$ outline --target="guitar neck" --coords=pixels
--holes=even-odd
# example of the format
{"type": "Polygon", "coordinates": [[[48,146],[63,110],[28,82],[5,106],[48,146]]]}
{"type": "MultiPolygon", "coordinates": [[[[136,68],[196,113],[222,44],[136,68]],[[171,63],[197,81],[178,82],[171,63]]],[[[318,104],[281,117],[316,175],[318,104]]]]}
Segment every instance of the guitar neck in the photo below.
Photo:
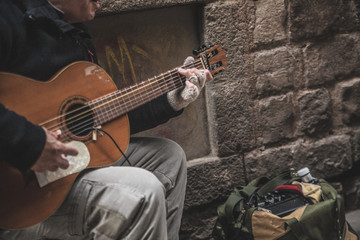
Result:
{"type": "MultiPolygon", "coordinates": [[[[177,68],[176,68],[142,82],[112,93],[103,97],[88,102],[88,105],[93,109],[95,117],[95,123],[97,126],[105,123],[117,118],[142,105],[164,94],[185,85],[186,77],[178,73],[177,68]]],[[[200,58],[189,64],[181,67],[185,68],[205,68],[200,58]]]]}

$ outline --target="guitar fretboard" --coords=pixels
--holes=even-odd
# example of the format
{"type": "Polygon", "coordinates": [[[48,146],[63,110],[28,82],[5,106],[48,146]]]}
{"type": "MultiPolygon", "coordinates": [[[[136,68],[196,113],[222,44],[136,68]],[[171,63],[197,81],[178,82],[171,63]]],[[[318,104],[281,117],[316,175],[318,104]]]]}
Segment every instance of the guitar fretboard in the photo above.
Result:
{"type": "MultiPolygon", "coordinates": [[[[132,110],[164,94],[180,87],[184,85],[186,77],[177,72],[177,68],[169,71],[137,84],[94,100],[90,101],[88,105],[94,112],[95,118],[94,120],[95,126],[101,125],[127,113],[132,110]]],[[[200,60],[197,60],[187,66],[183,66],[183,68],[202,68],[202,64],[200,60]]]]}

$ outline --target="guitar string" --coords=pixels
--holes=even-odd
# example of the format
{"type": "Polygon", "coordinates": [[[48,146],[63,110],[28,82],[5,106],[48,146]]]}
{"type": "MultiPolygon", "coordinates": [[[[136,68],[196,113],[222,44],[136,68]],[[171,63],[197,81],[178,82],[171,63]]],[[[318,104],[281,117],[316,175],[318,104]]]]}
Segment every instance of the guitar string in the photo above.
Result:
{"type": "MultiPolygon", "coordinates": [[[[110,111],[105,111],[100,114],[97,115],[97,120],[101,121],[103,118],[103,122],[105,122],[121,115],[126,112],[126,111],[120,114],[119,114],[117,110],[121,110],[128,107],[129,104],[134,108],[136,108],[133,106],[140,105],[138,99],[140,100],[139,96],[142,98],[142,102],[141,103],[145,102],[144,99],[147,101],[153,99],[152,95],[157,96],[158,96],[164,92],[161,88],[154,91],[154,89],[151,90],[151,94],[150,94],[149,90],[147,95],[143,95],[144,97],[143,99],[141,96],[142,96],[141,92],[140,91],[135,95],[134,93],[132,98],[129,98],[129,100],[128,105],[125,101],[125,105],[119,103],[110,111]],[[114,118],[114,113],[115,113],[115,117],[114,118]],[[110,115],[110,119],[109,118],[110,115]]],[[[89,128],[87,127],[93,125],[92,119],[90,119],[85,122],[84,121],[73,127],[70,131],[72,131],[75,135],[87,130],[89,128]],[[83,124],[88,123],[88,125],[83,124]]],[[[108,105],[112,103],[114,104],[114,100],[116,100],[121,99],[119,98],[105,102],[107,103],[103,104],[102,103],[102,108],[104,105],[108,105]]],[[[180,83],[175,84],[174,87],[177,88],[184,84],[180,82],[180,83]]],[[[167,81],[172,80],[168,78],[170,76],[165,76],[164,79],[161,79],[162,82],[167,79],[167,81]]],[[[149,85],[150,86],[156,84],[158,84],[158,82],[154,82],[149,85]]],[[[121,98],[124,102],[123,96],[121,98]]],[[[166,82],[162,84],[162,85],[166,84],[166,82]]],[[[107,107],[109,106],[104,106],[107,107]]]]}
{"type": "MultiPolygon", "coordinates": [[[[80,134],[89,130],[90,130],[89,127],[93,126],[93,120],[91,119],[89,119],[81,122],[80,121],[77,125],[71,126],[73,127],[68,130],[64,130],[67,132],[71,132],[76,135],[80,134]]],[[[106,122],[106,119],[108,119],[110,114],[105,114],[108,116],[104,116],[104,114],[102,113],[97,115],[97,119],[94,121],[97,122],[103,120],[103,122],[106,122]]],[[[112,111],[115,112],[119,109],[120,110],[124,109],[124,105],[120,104],[120,105],[115,106],[112,111]]],[[[111,116],[110,120],[114,118],[115,118],[113,113],[111,113],[112,117],[111,116]]],[[[117,117],[118,116],[121,116],[122,114],[115,113],[117,117]]],[[[148,96],[145,98],[151,99],[153,99],[148,96]]],[[[135,100],[131,100],[128,102],[130,103],[135,100]]],[[[155,93],[155,96],[158,94],[155,92],[154,91],[153,94],[155,93]]],[[[138,102],[135,98],[136,103],[138,104],[138,102]]],[[[90,115],[93,113],[90,113],[86,115],[90,115]]],[[[99,124],[94,124],[97,125],[99,124]]]]}
{"type": "MultiPolygon", "coordinates": [[[[106,103],[101,104],[101,108],[104,105],[108,105],[114,102],[114,101],[124,97],[123,95],[119,98],[112,98],[117,95],[116,94],[112,94],[107,97],[107,98],[111,98],[111,100],[106,102],[105,98],[100,98],[102,99],[98,102],[104,102],[106,103]]],[[[101,118],[104,118],[106,122],[107,121],[110,114],[113,115],[113,113],[109,111],[105,112],[105,114],[98,114],[98,119],[96,119],[101,121],[101,118]]],[[[127,96],[130,99],[129,103],[131,103],[135,101],[138,105],[139,103],[138,98],[140,101],[139,97],[134,94],[133,95],[133,100],[127,96]]],[[[164,74],[164,78],[160,80],[165,84],[162,85],[166,84],[166,80],[170,81],[173,79],[169,79],[169,74],[164,74]]],[[[152,83],[146,85],[150,86],[154,84],[156,84],[159,82],[151,82],[152,83]]],[[[144,95],[147,99],[145,100],[149,100],[150,94],[146,95],[144,95]]],[[[152,92],[156,94],[158,94],[159,91],[154,92],[154,90],[152,87],[152,92]]],[[[123,108],[124,106],[122,106],[121,103],[117,103],[121,105],[116,108],[123,108]]],[[[94,102],[93,101],[92,105],[96,105],[98,103],[94,102]]],[[[173,77],[173,73],[171,72],[170,71],[170,76],[173,77]]],[[[131,91],[126,93],[126,95],[130,95],[128,94],[133,92],[131,91]]],[[[79,120],[78,116],[74,116],[77,118],[76,121],[80,121],[79,120]]],[[[129,88],[124,91],[123,92],[127,91],[132,88],[129,88]]],[[[126,102],[124,107],[127,108],[126,102]]],[[[111,116],[111,120],[115,117],[111,116]]],[[[179,85],[175,86],[176,88],[180,86],[179,85]]],[[[118,117],[122,114],[117,114],[118,117]]],[[[162,91],[160,88],[160,93],[162,93],[162,91]]],[[[85,115],[85,117],[89,116],[90,115],[85,115]]],[[[141,90],[137,92],[141,93],[141,90]]],[[[175,73],[179,75],[181,74],[177,73],[175,73]]],[[[110,106],[106,106],[104,107],[108,107],[110,106]]],[[[181,81],[180,84],[182,84],[181,81]]],[[[144,102],[143,98],[142,99],[144,102]]]]}
{"type": "MultiPolygon", "coordinates": [[[[102,104],[101,105],[102,108],[104,105],[108,105],[112,102],[121,98],[123,98],[123,94],[122,96],[115,99],[112,97],[116,95],[117,94],[111,94],[113,95],[106,97],[112,99],[102,104]]],[[[160,80],[165,83],[162,85],[166,85],[166,81],[170,81],[174,78],[169,78],[169,74],[164,74],[164,77],[161,79],[160,80]]],[[[137,99],[139,97],[134,94],[133,95],[133,99],[132,101],[129,97],[129,103],[131,103],[134,99],[137,103],[138,104],[139,103],[137,99]]],[[[104,114],[100,114],[96,115],[99,116],[98,120],[101,120],[101,117],[104,118],[105,122],[107,120],[107,116],[103,116],[105,115],[104,114]]],[[[159,91],[157,89],[155,93],[154,90],[152,88],[152,92],[156,94],[154,95],[158,94],[159,91]]],[[[151,100],[150,95],[149,97],[150,94],[146,95],[148,96],[144,95],[148,98],[145,100],[151,100]]],[[[150,82],[149,86],[152,84],[156,84],[159,82],[150,82]]],[[[114,109],[118,108],[122,109],[124,107],[121,105],[117,107],[114,109]]],[[[173,73],[172,72],[168,72],[170,73],[170,77],[173,77],[173,73]]],[[[179,87],[181,85],[175,85],[175,88],[179,87]]],[[[101,98],[101,101],[105,102],[104,98],[101,98]]],[[[92,114],[92,111],[87,115],[88,116],[92,114]]],[[[106,113],[106,115],[109,115],[108,112],[104,112],[106,113]]],[[[96,103],[92,103],[92,105],[96,105],[96,103]]],[[[117,114],[117,116],[120,116],[122,114],[117,114]]],[[[73,126],[73,128],[76,128],[78,126],[73,126]]],[[[128,94],[133,92],[128,92],[127,95],[130,95],[128,94]]],[[[160,88],[160,93],[162,93],[162,91],[160,88]]],[[[78,118],[75,120],[77,121],[80,119],[78,118]]],[[[82,126],[82,128],[86,127],[88,126],[82,126]]],[[[129,88],[125,90],[128,91],[128,89],[132,89],[130,88],[129,88]]],[[[177,73],[179,77],[181,75],[177,73]]],[[[125,102],[125,107],[127,108],[126,104],[125,102]]],[[[81,124],[85,123],[83,122],[79,123],[81,124]]],[[[111,119],[115,118],[113,117],[113,115],[111,119]]],[[[77,129],[81,131],[83,130],[79,129],[77,129]]],[[[92,119],[88,120],[91,121],[92,121],[92,119]]],[[[181,81],[180,84],[182,84],[181,81]]]]}
{"type": "MultiPolygon", "coordinates": [[[[137,86],[132,86],[122,90],[112,93],[107,96],[104,96],[100,98],[89,101],[95,104],[96,104],[96,101],[101,102],[99,101],[104,101],[105,98],[108,98],[114,96],[112,95],[117,95],[121,93],[125,92],[129,89],[134,88],[137,86]]],[[[45,125],[51,122],[51,121],[55,121],[59,119],[59,118],[63,118],[65,115],[61,115],[57,117],[49,120],[40,124],[41,125],[45,125]]],[[[81,108],[79,108],[69,112],[66,115],[69,115],[75,113],[76,111],[83,110],[83,109],[88,107],[89,106],[84,106],[81,108]]],[[[165,74],[163,74],[163,78],[159,80],[166,80],[167,77],[169,72],[171,77],[173,72],[169,71],[165,74]]],[[[150,84],[157,83],[154,81],[150,81],[154,79],[149,79],[148,81],[144,81],[144,82],[148,82],[150,84]]],[[[190,64],[188,65],[182,67],[188,67],[192,65],[193,64],[190,64]]],[[[128,92],[124,95],[127,95],[133,92],[128,92]]],[[[123,95],[122,94],[119,98],[123,97],[123,95]]],[[[78,116],[73,116],[73,118],[77,117],[78,116]]],[[[97,107],[101,107],[103,105],[101,105],[97,107]]],[[[138,85],[142,84],[143,83],[139,83],[138,85]]],[[[170,80],[174,80],[172,79],[167,79],[170,80]]],[[[164,84],[167,84],[165,81],[164,84]]],[[[106,104],[107,104],[107,102],[103,103],[106,104]]],[[[159,86],[160,88],[163,86],[159,86]]],[[[116,100],[118,99],[114,99],[112,100],[116,100]]]]}
{"type": "MultiPolygon", "coordinates": [[[[131,101],[127,102],[131,105],[135,101],[138,105],[138,99],[142,92],[137,88],[134,95],[134,90],[127,92],[130,88],[136,88],[136,86],[132,86],[122,90],[115,93],[112,93],[107,96],[103,97],[99,99],[92,100],[90,105],[85,106],[81,108],[76,109],[66,114],[50,120],[42,124],[44,125],[49,123],[52,121],[56,121],[60,118],[64,118],[65,115],[69,115],[81,110],[85,109],[89,107],[92,109],[86,111],[81,113],[76,116],[72,116],[69,120],[76,119],[72,122],[66,122],[67,124],[71,124],[80,120],[84,118],[92,116],[94,110],[98,108],[104,107],[104,105],[108,105],[116,100],[122,99],[124,102],[124,95],[119,96],[114,99],[113,97],[120,93],[126,92],[127,96],[132,93],[134,97],[128,99],[131,101]],[[95,105],[103,100],[103,102],[101,105],[91,108],[92,105],[95,105]],[[106,98],[112,98],[108,101],[105,101],[106,98]],[[80,119],[78,117],[82,115],[80,119]],[[90,113],[87,115],[83,114],[90,113]]],[[[150,86],[153,89],[146,95],[144,95],[145,101],[151,100],[152,95],[156,96],[156,94],[162,93],[163,89],[169,82],[173,81],[174,85],[175,87],[174,89],[179,87],[184,83],[180,82],[174,82],[174,80],[178,79],[180,74],[176,71],[172,70],[162,74],[161,78],[157,80],[157,77],[148,80],[148,83],[144,82],[138,84],[144,87],[150,86]],[[155,84],[159,86],[154,89],[151,85],[155,84]],[[177,74],[177,77],[173,78],[173,74],[177,74]]],[[[70,128],[75,135],[85,131],[84,128],[87,128],[93,124],[93,119],[90,119],[85,122],[82,122],[70,128]],[[78,133],[73,132],[80,130],[78,133]],[[82,126],[79,129],[79,124],[82,126]],[[83,124],[88,124],[87,126],[83,124]]],[[[190,64],[182,66],[185,68],[190,67],[195,67],[197,68],[202,66],[202,64],[199,65],[200,61],[197,61],[190,64]]],[[[57,124],[50,127],[49,126],[49,130],[55,130],[59,128],[66,123],[60,120],[60,126],[57,124]]],[[[118,106],[113,109],[114,113],[118,108],[123,109],[123,107],[128,108],[126,101],[124,106],[118,103],[118,106]]],[[[97,116],[99,120],[102,116],[105,120],[109,118],[104,116],[104,112],[99,113],[97,116]]],[[[62,136],[65,136],[67,132],[70,132],[70,130],[66,130],[62,136]]],[[[121,114],[115,113],[119,116],[123,114],[121,114]]],[[[107,111],[105,114],[108,114],[107,111]]]]}
{"type": "MultiPolygon", "coordinates": [[[[152,99],[153,97],[150,95],[155,95],[155,96],[159,95],[163,93],[163,86],[159,85],[159,81],[154,81],[149,84],[145,83],[141,83],[146,87],[151,87],[151,92],[147,89],[143,90],[137,90],[135,95],[131,89],[132,88],[125,89],[126,96],[123,95],[119,98],[114,99],[115,93],[107,97],[112,100],[107,101],[103,98],[98,102],[103,102],[104,104],[101,104],[102,108],[105,104],[105,110],[111,107],[110,104],[113,104],[113,110],[109,111],[103,111],[103,114],[98,114],[96,121],[101,121],[105,122],[121,115],[126,112],[118,113],[117,109],[122,109],[127,108],[126,110],[128,111],[128,105],[125,101],[125,105],[119,102],[113,102],[120,99],[124,102],[124,98],[128,97],[130,106],[134,108],[134,106],[140,105],[144,102],[152,99]],[[154,91],[153,84],[160,86],[160,88],[158,88],[154,91]],[[145,91],[147,93],[145,96],[141,93],[145,91]],[[113,116],[115,111],[115,117],[113,116]],[[133,96],[128,96],[131,95],[133,96]]],[[[162,85],[167,85],[167,82],[173,80],[174,72],[169,72],[165,74],[160,79],[162,85]]],[[[175,88],[177,88],[183,84],[183,82],[177,82],[171,81],[175,88]]],[[[181,79],[181,75],[177,72],[175,72],[176,77],[181,79]]],[[[95,102],[91,105],[99,104],[95,102]]],[[[134,88],[136,87],[131,87],[134,88]]]]}

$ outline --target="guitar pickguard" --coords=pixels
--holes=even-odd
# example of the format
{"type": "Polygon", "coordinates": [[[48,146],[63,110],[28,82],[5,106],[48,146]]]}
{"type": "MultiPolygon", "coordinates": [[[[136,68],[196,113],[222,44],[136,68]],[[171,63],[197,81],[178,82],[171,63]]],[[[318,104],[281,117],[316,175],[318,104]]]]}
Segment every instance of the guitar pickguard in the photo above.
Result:
{"type": "Polygon", "coordinates": [[[88,165],[90,161],[90,154],[85,144],[81,142],[77,141],[72,141],[67,144],[77,149],[79,152],[77,156],[68,156],[66,157],[69,162],[69,167],[66,169],[60,169],[60,168],[56,171],[35,172],[40,187],[43,187],[50,183],[55,181],[59,179],[81,171],[85,169],[88,165]]]}

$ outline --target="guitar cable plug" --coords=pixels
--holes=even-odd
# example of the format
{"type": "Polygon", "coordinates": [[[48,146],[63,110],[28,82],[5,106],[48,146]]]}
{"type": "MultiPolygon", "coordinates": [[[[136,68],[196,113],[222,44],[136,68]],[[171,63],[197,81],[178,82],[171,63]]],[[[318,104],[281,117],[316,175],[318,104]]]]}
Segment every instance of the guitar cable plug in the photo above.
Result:
{"type": "Polygon", "coordinates": [[[126,162],[130,165],[128,166],[132,166],[132,165],[129,160],[129,159],[121,149],[118,144],[117,144],[115,140],[109,133],[102,129],[101,128],[91,127],[90,130],[100,131],[105,134],[112,140],[114,144],[120,152],[124,157],[126,162]]]}

